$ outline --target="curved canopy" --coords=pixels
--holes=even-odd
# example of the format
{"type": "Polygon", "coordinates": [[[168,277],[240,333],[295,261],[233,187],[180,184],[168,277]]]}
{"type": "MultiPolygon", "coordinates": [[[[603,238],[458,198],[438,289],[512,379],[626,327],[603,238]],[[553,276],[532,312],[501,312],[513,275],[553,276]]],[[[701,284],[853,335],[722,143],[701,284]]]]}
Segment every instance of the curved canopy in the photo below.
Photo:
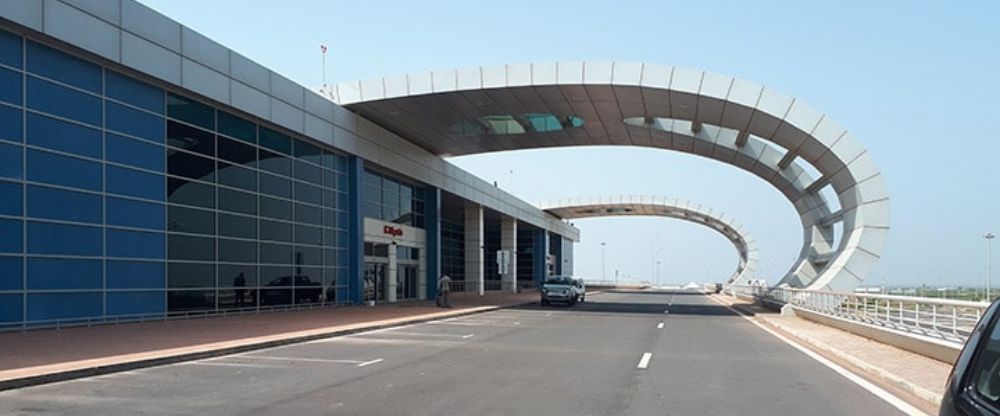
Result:
{"type": "Polygon", "coordinates": [[[327,91],[333,100],[401,136],[441,156],[548,147],[595,145],[630,145],[675,150],[711,158],[751,172],[777,188],[797,209],[804,232],[804,243],[797,261],[779,283],[799,287],[851,290],[870,272],[882,252],[889,225],[888,198],[880,172],[865,149],[849,132],[823,113],[790,96],[752,82],[710,72],[656,64],[612,62],[556,62],[478,67],[420,73],[340,84],[327,91]],[[830,186],[837,201],[826,200],[821,191],[830,186]],[[834,231],[837,223],[843,226],[839,237],[834,231]]]}
{"type": "Polygon", "coordinates": [[[680,219],[706,226],[718,232],[728,239],[735,247],[739,256],[739,261],[736,270],[728,280],[729,284],[748,284],[753,280],[757,269],[759,257],[755,241],[746,229],[724,213],[689,201],[671,198],[651,196],[616,196],[612,197],[561,200],[542,206],[544,210],[564,220],[587,218],[617,216],[657,216],[680,219]]]}

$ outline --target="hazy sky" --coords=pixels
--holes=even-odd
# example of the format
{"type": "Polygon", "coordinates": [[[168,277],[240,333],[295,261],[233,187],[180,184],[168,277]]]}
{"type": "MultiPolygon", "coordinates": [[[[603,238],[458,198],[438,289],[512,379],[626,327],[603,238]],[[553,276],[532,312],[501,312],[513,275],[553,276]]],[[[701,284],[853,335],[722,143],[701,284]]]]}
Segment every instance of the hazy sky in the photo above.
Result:
{"type": "MultiPolygon", "coordinates": [[[[478,65],[561,60],[613,60],[671,64],[723,73],[762,83],[811,104],[850,130],[866,147],[885,176],[891,200],[891,230],[884,257],[868,282],[980,285],[985,280],[986,244],[982,236],[988,229],[1000,235],[1000,137],[995,122],[1000,119],[1000,2],[837,1],[833,2],[754,1],[502,1],[397,1],[141,0],[157,10],[306,86],[322,85],[320,44],[329,45],[327,81],[335,83],[402,73],[478,65]]],[[[505,153],[456,158],[453,162],[533,203],[567,197],[622,194],[657,194],[699,201],[735,216],[753,232],[761,250],[761,273],[775,282],[797,257],[802,237],[797,217],[787,200],[763,181],[736,168],[694,156],[662,150],[599,147],[505,153]]],[[[735,250],[720,236],[707,229],[676,220],[649,218],[577,220],[583,240],[576,248],[576,273],[595,278],[602,274],[601,242],[606,242],[605,273],[644,279],[655,273],[654,259],[659,260],[662,281],[719,280],[729,276],[736,263],[735,250]]],[[[1000,243],[995,243],[994,262],[1000,270],[1000,243]]]]}

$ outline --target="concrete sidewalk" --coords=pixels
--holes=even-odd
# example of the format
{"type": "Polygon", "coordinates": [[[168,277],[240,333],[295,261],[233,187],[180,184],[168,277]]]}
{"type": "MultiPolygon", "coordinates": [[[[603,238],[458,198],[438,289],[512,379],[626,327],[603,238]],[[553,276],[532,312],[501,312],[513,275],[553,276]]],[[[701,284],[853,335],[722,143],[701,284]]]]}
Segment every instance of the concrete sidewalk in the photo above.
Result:
{"type": "Polygon", "coordinates": [[[936,410],[941,400],[952,365],[889,345],[874,341],[867,338],[794,316],[785,316],[751,304],[751,302],[726,296],[712,295],[718,300],[730,305],[754,312],[753,319],[770,327],[828,358],[854,368],[869,378],[894,387],[924,402],[926,408],[936,410]]]}
{"type": "Polygon", "coordinates": [[[532,291],[519,294],[452,294],[453,309],[436,308],[432,300],[379,305],[372,307],[358,306],[182,320],[160,321],[63,329],[0,333],[0,342],[4,353],[0,355],[0,390],[132,369],[274,346],[372,329],[480,312],[537,301],[538,293],[532,291]]]}

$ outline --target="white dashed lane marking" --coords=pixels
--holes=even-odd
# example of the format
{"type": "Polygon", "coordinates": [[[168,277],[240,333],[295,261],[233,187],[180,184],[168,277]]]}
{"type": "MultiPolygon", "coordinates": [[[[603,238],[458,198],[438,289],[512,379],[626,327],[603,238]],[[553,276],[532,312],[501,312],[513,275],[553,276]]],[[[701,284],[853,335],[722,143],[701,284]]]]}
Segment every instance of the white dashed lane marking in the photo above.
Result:
{"type": "Polygon", "coordinates": [[[384,361],[384,359],[382,358],[378,358],[373,360],[367,361],[357,364],[358,367],[363,367],[374,364],[384,361]]]}
{"type": "Polygon", "coordinates": [[[648,367],[652,354],[648,352],[647,352],[642,355],[642,356],[637,366],[638,369],[645,369],[648,367]]]}

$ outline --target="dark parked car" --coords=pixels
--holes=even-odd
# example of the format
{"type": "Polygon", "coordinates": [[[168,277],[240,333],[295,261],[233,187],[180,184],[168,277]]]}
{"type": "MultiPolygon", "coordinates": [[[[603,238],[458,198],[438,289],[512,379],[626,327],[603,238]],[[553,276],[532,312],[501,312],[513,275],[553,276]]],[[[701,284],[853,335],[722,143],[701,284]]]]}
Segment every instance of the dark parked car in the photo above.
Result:
{"type": "Polygon", "coordinates": [[[996,301],[987,310],[971,335],[953,367],[941,405],[939,413],[942,416],[961,416],[1000,415],[1000,328],[997,311],[1000,301],[996,301]]]}

